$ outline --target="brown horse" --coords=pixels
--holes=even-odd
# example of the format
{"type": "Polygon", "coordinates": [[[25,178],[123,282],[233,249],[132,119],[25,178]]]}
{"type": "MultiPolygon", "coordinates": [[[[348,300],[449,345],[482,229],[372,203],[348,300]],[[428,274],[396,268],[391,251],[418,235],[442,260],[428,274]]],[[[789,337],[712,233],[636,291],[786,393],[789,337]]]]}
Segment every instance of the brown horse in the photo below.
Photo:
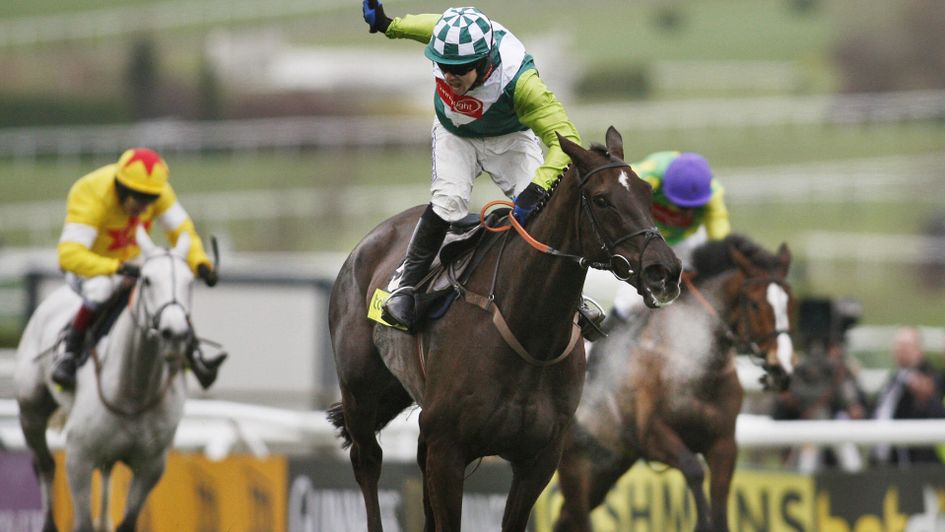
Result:
{"type": "Polygon", "coordinates": [[[696,530],[727,530],[727,499],[736,459],[735,425],[744,394],[734,367],[735,352],[747,352],[762,359],[766,372],[764,385],[784,390],[789,383],[794,354],[789,334],[793,299],[791,289],[785,280],[791,255],[783,243],[775,257],[741,235],[732,235],[723,241],[710,242],[695,250],[693,260],[696,273],[677,302],[668,308],[650,312],[643,322],[627,322],[613,331],[607,340],[596,345],[591,354],[590,375],[559,466],[559,483],[565,499],[555,531],[591,531],[590,512],[603,501],[611,486],[640,458],[659,461],[681,470],[694,497],[697,513],[696,530]],[[695,453],[704,454],[711,473],[711,513],[703,490],[704,470],[695,453]]]}
{"type": "Polygon", "coordinates": [[[659,307],[678,297],[681,264],[656,231],[650,213],[651,189],[623,162],[622,138],[612,126],[606,134],[607,145],[586,149],[559,136],[560,144],[573,161],[543,209],[528,224],[534,239],[555,244],[557,250],[538,251],[509,231],[486,253],[463,287],[456,287],[461,297],[442,318],[425,323],[415,337],[366,319],[374,289],[385,286],[401,259],[423,207],[412,208],[380,224],[354,249],[337,276],[330,303],[330,327],[342,398],[328,414],[349,446],[354,473],[364,496],[370,532],[382,530],[376,489],[383,457],[375,433],[415,401],[421,408],[417,459],[424,478],[424,505],[427,531],[459,531],[465,466],[481,456],[499,455],[512,463],[513,479],[503,518],[502,531],[524,531],[533,504],[553,474],[559,460],[564,436],[579,401],[586,368],[583,346],[575,334],[574,322],[588,265],[609,266],[644,293],[649,304],[659,307]]]}

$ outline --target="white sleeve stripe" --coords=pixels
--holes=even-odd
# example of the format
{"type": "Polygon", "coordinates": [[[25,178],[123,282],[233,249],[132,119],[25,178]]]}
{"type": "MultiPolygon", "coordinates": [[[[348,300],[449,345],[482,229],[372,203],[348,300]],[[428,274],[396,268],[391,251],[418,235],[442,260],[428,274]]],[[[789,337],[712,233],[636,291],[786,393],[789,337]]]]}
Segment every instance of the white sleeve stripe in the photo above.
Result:
{"type": "Polygon", "coordinates": [[[174,203],[174,204],[160,215],[158,219],[162,226],[167,231],[172,231],[176,229],[189,218],[188,214],[178,201],[174,203]]]}
{"type": "Polygon", "coordinates": [[[65,223],[59,242],[73,242],[81,244],[88,248],[91,248],[98,234],[98,230],[96,227],[84,224],[74,223],[65,223]]]}

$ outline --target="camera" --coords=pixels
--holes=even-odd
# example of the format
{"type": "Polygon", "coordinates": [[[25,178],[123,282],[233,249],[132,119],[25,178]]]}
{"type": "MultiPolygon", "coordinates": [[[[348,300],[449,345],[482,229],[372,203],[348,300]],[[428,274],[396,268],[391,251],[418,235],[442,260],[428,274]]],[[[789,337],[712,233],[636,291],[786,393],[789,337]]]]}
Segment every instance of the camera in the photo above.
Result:
{"type": "Polygon", "coordinates": [[[830,346],[843,343],[848,330],[858,323],[862,317],[862,304],[857,300],[850,298],[833,298],[809,297],[802,299],[799,303],[798,330],[798,341],[801,348],[806,352],[821,349],[826,349],[830,346]]]}

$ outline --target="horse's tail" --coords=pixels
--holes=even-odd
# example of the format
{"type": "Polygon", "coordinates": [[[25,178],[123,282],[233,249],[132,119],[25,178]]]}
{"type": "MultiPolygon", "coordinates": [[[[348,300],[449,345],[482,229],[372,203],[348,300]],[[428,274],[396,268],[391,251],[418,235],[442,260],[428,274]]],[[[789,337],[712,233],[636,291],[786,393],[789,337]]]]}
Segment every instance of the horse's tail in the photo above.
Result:
{"type": "Polygon", "coordinates": [[[337,428],[337,436],[343,439],[342,449],[346,449],[352,445],[352,439],[346,427],[344,414],[341,402],[336,402],[328,409],[326,418],[337,428]]]}

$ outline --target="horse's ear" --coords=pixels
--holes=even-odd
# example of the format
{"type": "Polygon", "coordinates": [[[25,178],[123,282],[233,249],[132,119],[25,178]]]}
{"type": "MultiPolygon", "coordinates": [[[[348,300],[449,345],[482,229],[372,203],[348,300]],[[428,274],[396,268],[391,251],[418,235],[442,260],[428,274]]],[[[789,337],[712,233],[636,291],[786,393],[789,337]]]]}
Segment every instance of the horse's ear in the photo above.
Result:
{"type": "Polygon", "coordinates": [[[778,256],[779,270],[782,276],[787,276],[788,271],[792,257],[791,253],[786,243],[783,242],[778,249],[778,256]]]}
{"type": "Polygon", "coordinates": [[[138,224],[136,227],[136,243],[140,248],[143,255],[146,256],[152,254],[157,247],[153,242],[143,224],[138,224]]]}
{"type": "Polygon", "coordinates": [[[738,268],[747,276],[751,277],[758,268],[740,251],[733,246],[729,246],[729,252],[731,257],[738,268]]]}
{"type": "Polygon", "coordinates": [[[184,258],[187,258],[191,245],[191,239],[190,234],[185,231],[180,234],[177,241],[173,251],[176,254],[184,258]]]}
{"type": "Polygon", "coordinates": [[[622,137],[615,127],[611,125],[607,130],[605,139],[607,148],[610,153],[619,159],[624,160],[624,153],[622,137]]]}
{"type": "Polygon", "coordinates": [[[568,139],[555,131],[559,144],[564,152],[577,164],[586,168],[590,164],[586,161],[587,157],[587,150],[578,144],[568,139]]]}

